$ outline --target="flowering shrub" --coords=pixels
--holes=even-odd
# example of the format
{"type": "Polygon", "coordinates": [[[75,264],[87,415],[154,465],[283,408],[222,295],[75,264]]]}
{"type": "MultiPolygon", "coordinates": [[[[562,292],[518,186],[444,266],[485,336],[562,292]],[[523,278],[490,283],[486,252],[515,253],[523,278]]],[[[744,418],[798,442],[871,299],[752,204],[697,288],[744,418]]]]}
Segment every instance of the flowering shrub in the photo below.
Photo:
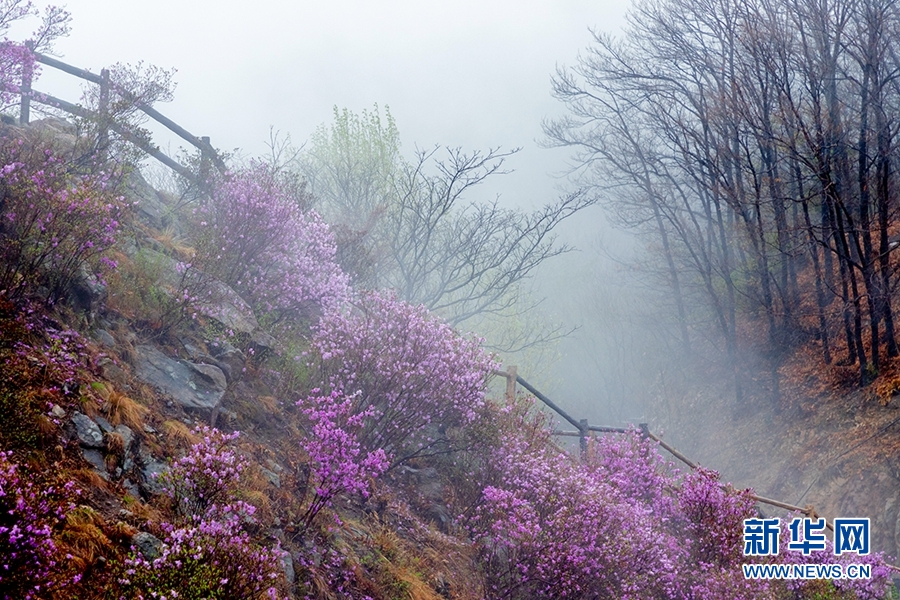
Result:
{"type": "Polygon", "coordinates": [[[79,389],[80,375],[94,366],[85,341],[77,332],[65,328],[29,302],[22,302],[20,308],[0,296],[0,403],[0,448],[38,448],[53,441],[48,420],[53,403],[63,403],[63,396],[72,395],[79,389]]]}
{"type": "Polygon", "coordinates": [[[383,449],[365,452],[361,448],[357,436],[363,425],[364,420],[375,410],[371,407],[362,413],[352,414],[353,398],[345,396],[336,390],[327,395],[315,395],[298,405],[309,405],[304,411],[312,423],[311,435],[300,442],[310,458],[311,482],[314,494],[304,518],[307,527],[319,512],[336,496],[343,493],[354,493],[368,498],[369,479],[379,476],[387,469],[390,463],[383,449]]]}
{"type": "MultiPolygon", "coordinates": [[[[18,95],[25,74],[30,73],[33,79],[37,73],[37,64],[31,50],[23,44],[12,41],[4,37],[0,42],[0,109],[9,103],[18,95]]],[[[50,48],[54,40],[68,34],[70,15],[63,8],[48,5],[45,9],[40,27],[29,36],[35,50],[45,51],[50,48]]],[[[0,35],[5,34],[12,24],[25,18],[39,14],[31,1],[19,0],[0,0],[0,35]]]]}
{"type": "Polygon", "coordinates": [[[41,285],[47,286],[50,303],[63,296],[79,270],[85,265],[114,267],[115,263],[100,255],[114,244],[124,206],[124,198],[115,195],[109,174],[77,175],[69,173],[65,163],[46,150],[35,158],[29,157],[23,141],[5,143],[0,150],[0,175],[5,187],[0,209],[0,287],[12,299],[41,285]]]}
{"type": "Polygon", "coordinates": [[[604,597],[672,597],[675,587],[674,563],[665,551],[665,541],[650,512],[640,505],[630,501],[594,472],[587,470],[560,451],[529,452],[513,439],[497,457],[503,476],[498,485],[485,487],[483,502],[472,525],[485,567],[486,593],[489,598],[561,598],[604,597]]]}
{"type": "Polygon", "coordinates": [[[445,433],[451,428],[471,423],[484,401],[484,387],[487,375],[495,365],[493,360],[482,351],[478,340],[461,338],[444,322],[428,313],[424,307],[410,305],[387,293],[368,292],[361,296],[354,312],[332,310],[325,314],[316,327],[312,347],[317,357],[317,383],[323,389],[346,393],[353,397],[352,415],[367,415],[359,439],[361,445],[371,451],[381,448],[393,456],[395,464],[414,456],[447,450],[445,433]]]}
{"type": "MultiPolygon", "coordinates": [[[[34,75],[36,62],[31,51],[23,44],[4,39],[0,44],[0,106],[5,106],[12,102],[17,96],[25,73],[30,71],[34,75]]],[[[21,6],[17,12],[22,13],[21,6]]],[[[6,0],[5,5],[10,1],[6,0]]]]}
{"type": "MultiPolygon", "coordinates": [[[[829,543],[825,551],[806,556],[788,551],[776,557],[743,557],[743,520],[756,516],[752,492],[722,485],[716,472],[701,468],[682,476],[660,457],[655,443],[634,432],[608,437],[592,443],[584,462],[578,462],[548,446],[533,445],[533,434],[509,435],[494,457],[496,484],[485,486],[482,501],[470,523],[484,566],[486,596],[493,598],[579,598],[588,597],[651,598],[662,597],[679,600],[713,600],[795,598],[883,599],[890,573],[882,555],[834,557],[829,543]],[[740,563],[749,562],[869,563],[873,565],[871,580],[793,581],[744,579],[740,563]]],[[[787,549],[788,537],[786,521],[780,546],[787,549]]]]}
{"type": "Polygon", "coordinates": [[[673,464],[665,460],[658,450],[658,444],[641,434],[638,430],[631,428],[626,434],[593,438],[589,441],[586,459],[587,469],[594,471],[599,478],[610,483],[621,493],[633,500],[648,504],[658,518],[671,518],[676,512],[675,502],[671,493],[671,487],[678,473],[673,464]]]}
{"type": "Polygon", "coordinates": [[[247,460],[227,446],[239,437],[239,432],[225,434],[213,428],[201,425],[193,431],[204,438],[198,443],[194,444],[187,455],[177,460],[168,471],[159,477],[164,493],[173,500],[176,511],[183,517],[196,520],[214,516],[218,511],[227,510],[236,497],[240,487],[241,477],[248,464],[247,460]]]}
{"type": "Polygon", "coordinates": [[[55,556],[57,550],[52,538],[53,527],[65,518],[64,511],[72,505],[65,499],[72,494],[72,484],[57,488],[39,489],[28,476],[21,475],[18,466],[10,462],[11,452],[0,452],[0,593],[4,600],[19,600],[43,597],[45,592],[59,584],[54,578],[59,570],[55,556]]]}
{"type": "Polygon", "coordinates": [[[199,229],[195,264],[205,274],[221,281],[234,289],[255,308],[268,314],[270,319],[277,322],[306,316],[316,308],[331,308],[345,299],[348,292],[348,280],[335,262],[335,245],[327,225],[313,212],[301,212],[293,190],[264,165],[256,163],[232,176],[217,186],[209,202],[197,209],[196,214],[199,229]]]}
{"type": "Polygon", "coordinates": [[[187,455],[174,463],[168,472],[160,477],[164,491],[174,502],[176,511],[183,520],[180,526],[167,523],[160,525],[165,533],[161,555],[151,559],[136,554],[120,565],[118,583],[126,596],[139,599],[148,598],[217,599],[256,598],[264,593],[272,600],[279,597],[275,584],[279,577],[281,552],[278,546],[271,549],[261,548],[252,541],[244,526],[254,523],[255,507],[237,499],[242,474],[249,462],[227,446],[240,434],[224,434],[213,428],[200,426],[193,432],[202,436],[202,440],[193,446],[187,455]]]}
{"type": "Polygon", "coordinates": [[[369,594],[359,591],[361,586],[359,565],[348,559],[344,552],[339,551],[329,545],[321,545],[314,540],[308,540],[305,552],[299,556],[299,565],[304,576],[300,577],[298,581],[297,598],[304,600],[319,600],[322,596],[319,582],[328,581],[328,598],[336,600],[374,600],[369,594]]]}
{"type": "Polygon", "coordinates": [[[241,598],[258,598],[265,594],[267,598],[274,600],[280,597],[276,587],[279,574],[281,552],[279,548],[266,549],[255,546],[241,526],[244,515],[224,512],[215,520],[201,519],[181,529],[165,523],[162,551],[158,557],[150,559],[137,555],[126,560],[118,582],[125,596],[137,600],[167,598],[187,600],[229,600],[241,598]]]}
{"type": "Polygon", "coordinates": [[[752,490],[739,490],[722,486],[717,472],[700,467],[685,476],[678,494],[679,511],[686,521],[685,529],[692,542],[692,556],[696,564],[735,567],[743,558],[743,520],[756,517],[755,501],[752,497],[752,490]]]}

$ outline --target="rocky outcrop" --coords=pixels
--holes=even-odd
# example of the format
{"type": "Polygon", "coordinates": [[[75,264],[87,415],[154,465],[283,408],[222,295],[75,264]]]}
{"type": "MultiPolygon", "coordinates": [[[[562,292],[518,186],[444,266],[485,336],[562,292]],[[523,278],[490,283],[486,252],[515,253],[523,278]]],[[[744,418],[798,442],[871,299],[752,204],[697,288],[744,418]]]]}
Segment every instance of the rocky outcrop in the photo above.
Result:
{"type": "Polygon", "coordinates": [[[86,448],[104,448],[104,442],[103,434],[99,426],[89,417],[79,412],[75,412],[72,417],[72,421],[75,426],[76,433],[79,443],[86,448]]]}
{"type": "Polygon", "coordinates": [[[170,396],[184,408],[189,409],[211,410],[217,408],[227,388],[227,381],[221,369],[212,365],[194,363],[170,358],[154,347],[146,345],[136,346],[135,376],[170,396]]]}

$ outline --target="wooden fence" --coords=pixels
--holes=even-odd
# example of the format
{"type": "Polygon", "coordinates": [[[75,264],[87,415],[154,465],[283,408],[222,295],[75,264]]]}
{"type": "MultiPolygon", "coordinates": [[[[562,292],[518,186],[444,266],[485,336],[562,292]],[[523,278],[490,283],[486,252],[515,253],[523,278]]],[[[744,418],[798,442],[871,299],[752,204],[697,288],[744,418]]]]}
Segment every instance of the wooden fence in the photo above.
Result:
{"type": "Polygon", "coordinates": [[[99,125],[98,146],[101,153],[106,153],[109,141],[109,131],[113,131],[177,173],[205,188],[212,164],[222,172],[227,170],[226,165],[211,144],[208,136],[196,136],[136,97],[128,91],[117,88],[110,78],[109,69],[102,69],[99,75],[34,51],[35,61],[99,86],[99,99],[97,112],[76,104],[33,89],[33,71],[29,68],[24,69],[21,86],[16,90],[9,90],[21,95],[19,123],[26,126],[29,122],[32,102],[59,109],[76,116],[93,120],[99,125]],[[115,121],[109,113],[110,90],[120,93],[125,99],[133,102],[136,108],[180,137],[199,150],[201,154],[199,175],[164,153],[159,148],[136,134],[126,126],[115,121]]]}
{"type": "MultiPolygon", "coordinates": [[[[589,425],[588,419],[576,419],[518,375],[516,366],[508,366],[506,371],[496,370],[492,373],[506,379],[506,397],[512,401],[517,395],[517,384],[521,386],[555,412],[566,421],[575,427],[576,431],[553,431],[554,435],[579,438],[581,453],[587,450],[588,440],[594,432],[626,433],[629,429],[589,425]]],[[[638,425],[643,435],[655,441],[663,448],[691,469],[696,469],[698,465],[683,454],[650,431],[647,423],[642,423],[638,425]]],[[[813,519],[818,519],[818,515],[813,505],[802,507],[788,503],[756,495],[750,497],[757,502],[801,513],[813,519]]],[[[827,527],[833,531],[833,526],[830,522],[826,522],[827,527]]],[[[899,572],[900,568],[892,567],[899,572]]]]}

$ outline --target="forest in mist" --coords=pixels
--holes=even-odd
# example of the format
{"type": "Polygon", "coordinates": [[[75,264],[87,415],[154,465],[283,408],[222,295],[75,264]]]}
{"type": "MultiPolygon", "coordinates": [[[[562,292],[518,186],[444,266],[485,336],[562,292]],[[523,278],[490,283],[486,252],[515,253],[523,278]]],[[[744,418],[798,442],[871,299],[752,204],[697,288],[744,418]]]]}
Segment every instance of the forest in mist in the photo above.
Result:
{"type": "Polygon", "coordinates": [[[898,356],[894,319],[897,194],[897,8],[893,2],[677,2],[664,5],[650,2],[637,4],[622,38],[600,33],[575,67],[557,72],[553,93],[570,108],[571,116],[544,125],[550,142],[576,151],[579,178],[602,198],[620,224],[639,232],[656,256],[657,281],[666,283],[676,336],[686,354],[710,345],[723,354],[739,402],[759,356],[773,372],[768,392],[778,402],[778,368],[786,355],[801,344],[815,344],[823,364],[856,365],[859,385],[870,383],[898,356]]]}

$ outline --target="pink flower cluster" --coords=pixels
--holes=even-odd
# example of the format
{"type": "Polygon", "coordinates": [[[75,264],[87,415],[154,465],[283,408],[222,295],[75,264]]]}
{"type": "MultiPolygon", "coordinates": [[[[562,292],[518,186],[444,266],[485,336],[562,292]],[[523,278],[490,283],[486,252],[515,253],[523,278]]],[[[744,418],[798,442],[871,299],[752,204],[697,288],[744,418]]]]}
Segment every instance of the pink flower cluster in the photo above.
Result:
{"type": "Polygon", "coordinates": [[[361,295],[353,311],[332,310],[325,314],[316,327],[312,347],[316,356],[314,365],[318,387],[347,393],[353,400],[352,415],[367,415],[359,438],[362,446],[370,450],[381,448],[394,457],[395,464],[412,457],[430,454],[447,441],[447,430],[473,422],[483,403],[486,377],[495,364],[492,358],[484,353],[478,340],[461,337],[448,325],[421,306],[415,306],[399,300],[391,293],[368,292],[361,295]]]}
{"type": "MultiPolygon", "coordinates": [[[[637,599],[663,597],[678,600],[723,600],[783,597],[810,597],[817,582],[760,581],[744,579],[740,563],[756,560],[743,556],[743,520],[757,516],[752,492],[721,484],[717,473],[702,468],[681,475],[660,457],[655,443],[633,431],[624,435],[610,436],[592,444],[584,461],[578,461],[546,445],[536,445],[514,432],[498,445],[491,469],[494,483],[485,487],[483,497],[469,526],[477,542],[484,566],[486,597],[515,599],[608,597],[637,599]]],[[[806,557],[796,553],[782,554],[778,562],[864,562],[874,565],[871,580],[845,580],[828,583],[836,598],[870,599],[883,598],[890,580],[883,555],[835,557],[827,551],[806,557]]]]}
{"type": "Polygon", "coordinates": [[[6,106],[17,97],[25,73],[30,71],[34,77],[36,63],[32,52],[22,44],[4,39],[0,44],[0,106],[6,106]]]}
{"type": "Polygon", "coordinates": [[[200,230],[195,263],[200,270],[232,287],[253,307],[266,313],[270,321],[281,322],[307,317],[318,309],[336,307],[349,293],[348,280],[335,261],[336,246],[328,227],[315,212],[302,212],[292,187],[284,182],[265,165],[255,163],[245,170],[234,174],[217,186],[210,200],[195,211],[200,230]]]}
{"type": "Polygon", "coordinates": [[[60,330],[53,328],[57,324],[48,319],[32,318],[25,321],[26,327],[45,338],[43,342],[32,345],[20,340],[14,343],[15,353],[15,360],[20,360],[38,368],[34,371],[40,376],[33,383],[41,385],[47,390],[67,393],[77,389],[79,371],[85,367],[85,358],[90,358],[84,339],[75,331],[66,329],[60,330]]]}
{"type": "Polygon", "coordinates": [[[383,473],[391,464],[382,448],[367,452],[362,450],[357,436],[365,420],[374,410],[373,406],[361,413],[353,413],[353,397],[348,397],[336,389],[326,395],[318,395],[319,390],[313,390],[314,394],[305,401],[297,402],[302,406],[312,425],[310,435],[300,443],[310,458],[311,478],[310,483],[315,491],[304,519],[307,527],[319,512],[337,495],[345,493],[359,494],[365,498],[369,496],[369,481],[383,473]]]}
{"type": "Polygon", "coordinates": [[[187,455],[175,461],[168,471],[159,476],[159,481],[166,495],[174,501],[176,511],[183,517],[189,519],[201,519],[213,516],[222,510],[227,510],[240,488],[242,474],[248,465],[248,461],[228,446],[240,436],[239,432],[225,434],[216,429],[201,425],[193,431],[204,438],[198,443],[194,444],[187,455]]]}
{"type": "Polygon", "coordinates": [[[59,583],[53,576],[59,576],[56,558],[57,549],[52,539],[53,528],[65,518],[65,511],[73,506],[67,499],[73,495],[73,483],[58,489],[53,487],[41,489],[28,477],[21,474],[18,466],[10,461],[12,453],[0,451],[0,596],[5,600],[27,600],[44,597],[46,591],[59,583]]]}
{"type": "Polygon", "coordinates": [[[527,449],[520,440],[509,439],[494,458],[494,466],[501,475],[498,484],[484,488],[482,502],[471,525],[485,569],[485,591],[488,598],[568,598],[603,597],[626,598],[671,597],[676,588],[674,564],[659,539],[657,520],[648,508],[629,499],[614,486],[561,451],[547,447],[537,452],[527,449]]]}
{"type": "Polygon", "coordinates": [[[110,173],[73,175],[65,162],[46,151],[38,157],[24,156],[30,152],[19,140],[4,145],[0,150],[0,177],[6,186],[4,199],[0,206],[0,287],[12,298],[43,285],[47,288],[50,303],[62,297],[79,270],[88,264],[94,268],[116,266],[111,261],[102,259],[102,254],[114,245],[120,224],[119,219],[125,207],[124,199],[113,192],[110,173]]]}
{"type": "Polygon", "coordinates": [[[264,595],[270,600],[281,598],[276,587],[281,561],[281,548],[266,549],[256,546],[241,526],[245,515],[225,512],[215,519],[201,519],[189,526],[178,528],[168,524],[163,525],[165,534],[160,555],[152,560],[139,554],[127,559],[118,583],[126,597],[142,600],[167,598],[189,600],[260,598],[264,595]]]}
{"type": "Polygon", "coordinates": [[[181,525],[163,523],[164,538],[160,556],[151,559],[136,554],[124,562],[118,583],[129,598],[159,598],[204,599],[258,598],[264,593],[273,600],[279,597],[275,584],[280,577],[281,551],[278,545],[270,549],[260,547],[252,541],[244,526],[254,523],[255,507],[237,499],[242,473],[250,463],[228,446],[239,437],[239,433],[225,434],[215,429],[201,425],[193,431],[203,439],[193,446],[188,454],[174,463],[168,472],[159,477],[165,492],[175,503],[175,508],[182,520],[181,525]]]}

